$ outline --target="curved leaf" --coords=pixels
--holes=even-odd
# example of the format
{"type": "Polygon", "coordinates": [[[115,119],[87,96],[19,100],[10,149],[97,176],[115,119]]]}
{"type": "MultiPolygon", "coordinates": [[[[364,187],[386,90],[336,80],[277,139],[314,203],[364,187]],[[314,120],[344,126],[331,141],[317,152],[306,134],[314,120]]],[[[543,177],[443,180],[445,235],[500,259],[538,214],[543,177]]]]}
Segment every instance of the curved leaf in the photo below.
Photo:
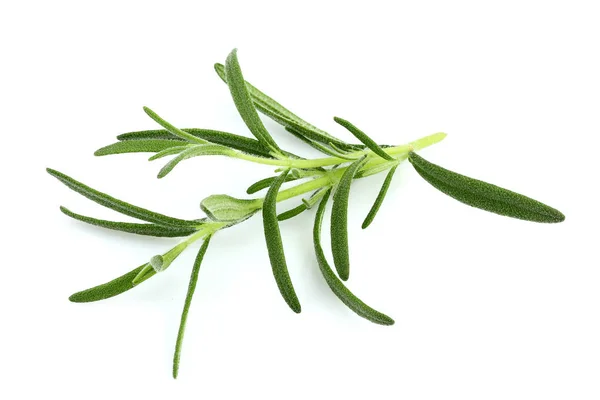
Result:
{"type": "Polygon", "coordinates": [[[307,209],[306,205],[303,203],[299,205],[278,215],[277,218],[279,222],[284,221],[288,219],[290,219],[300,214],[307,209]]]}
{"type": "MultiPolygon", "coordinates": [[[[158,152],[152,156],[148,158],[148,161],[152,161],[172,155],[180,154],[182,152],[191,147],[196,146],[192,144],[186,144],[188,145],[178,146],[174,146],[158,152]]],[[[180,143],[182,142],[177,142],[180,143]]]]}
{"type": "Polygon", "coordinates": [[[301,306],[294,290],[288,271],[276,214],[276,206],[277,194],[289,171],[285,170],[273,183],[270,187],[264,200],[263,207],[263,222],[265,238],[274,277],[283,298],[293,311],[297,313],[301,313],[301,306]]]}
{"type": "Polygon", "coordinates": [[[205,144],[191,147],[181,152],[167,163],[158,173],[158,178],[162,178],[172,171],[181,161],[194,157],[206,155],[219,155],[230,156],[234,154],[234,151],[224,146],[212,144],[205,144]]]}
{"type": "Polygon", "coordinates": [[[313,238],[316,256],[319,267],[324,278],[330,288],[337,297],[347,306],[358,315],[375,323],[383,325],[394,325],[394,320],[382,313],[375,310],[363,302],[352,293],[336,276],[326,260],[320,241],[321,226],[327,202],[331,191],[327,190],[321,201],[317,210],[313,231],[313,238]]]}
{"type": "Polygon", "coordinates": [[[548,223],[556,223],[564,221],[565,217],[561,212],[540,202],[525,196],[494,185],[453,172],[427,161],[412,151],[409,155],[409,160],[419,175],[437,189],[461,202],[474,207],[498,214],[528,221],[548,223]]]}
{"type": "Polygon", "coordinates": [[[260,142],[277,153],[281,154],[281,150],[275,142],[264,126],[258,115],[248,92],[237,57],[237,49],[234,49],[227,58],[225,66],[225,71],[229,88],[236,107],[240,115],[251,132],[260,142]]]}
{"type": "MultiPolygon", "coordinates": [[[[268,148],[255,139],[242,136],[226,132],[207,129],[191,128],[180,129],[198,138],[216,144],[220,144],[247,153],[264,157],[273,158],[268,148]]],[[[134,141],[147,139],[170,140],[184,142],[184,140],[178,137],[173,135],[166,130],[148,130],[126,133],[116,136],[119,141],[134,141]]]]}
{"type": "Polygon", "coordinates": [[[143,109],[148,116],[172,134],[180,138],[193,143],[201,144],[205,144],[207,142],[176,127],[165,120],[148,107],[143,107],[143,109]]]}
{"type": "MultiPolygon", "coordinates": [[[[349,151],[360,150],[361,146],[349,144],[335,137],[307,122],[290,111],[248,82],[246,80],[246,87],[251,98],[257,109],[278,123],[285,127],[292,128],[298,131],[303,135],[312,139],[320,143],[327,144],[330,142],[334,142],[343,149],[349,151]]],[[[214,67],[216,72],[225,83],[227,83],[225,68],[222,64],[217,63],[214,67]]]]}
{"type": "Polygon", "coordinates": [[[197,225],[197,221],[183,220],[171,217],[141,208],[117,199],[106,194],[98,191],[58,171],[47,168],[47,172],[59,180],[68,187],[74,191],[103,206],[114,210],[120,213],[142,220],[155,223],[159,225],[178,228],[187,227],[193,227],[197,225]]]}
{"type": "Polygon", "coordinates": [[[138,140],[134,141],[125,141],[117,142],[101,148],[94,153],[95,156],[101,156],[126,153],[155,152],[159,152],[174,147],[181,146],[180,142],[172,140],[138,140]]]}
{"type": "Polygon", "coordinates": [[[208,247],[211,237],[212,236],[207,236],[198,253],[193,266],[191,275],[185,300],[180,322],[176,343],[173,361],[173,377],[177,379],[179,368],[181,350],[184,336],[188,313],[195,290],[201,264],[208,247]]]}
{"type": "Polygon", "coordinates": [[[334,117],[335,122],[341,125],[345,128],[364,144],[374,153],[385,159],[389,161],[393,161],[395,159],[388,154],[374,141],[367,135],[359,129],[354,125],[348,121],[338,117],[334,117]]]}
{"type": "Polygon", "coordinates": [[[68,298],[72,302],[81,303],[97,301],[113,297],[131,289],[134,287],[132,281],[142,270],[146,265],[145,263],[139,267],[111,281],[85,290],[75,293],[68,298]]]}
{"type": "MultiPolygon", "coordinates": [[[[259,191],[269,187],[278,177],[269,177],[260,180],[254,183],[247,188],[246,193],[249,194],[253,194],[259,192],[259,191]]],[[[286,178],[285,182],[295,181],[293,180],[301,179],[301,177],[296,177],[289,174],[286,178]]]]}
{"type": "Polygon", "coordinates": [[[388,189],[392,180],[394,174],[396,170],[397,166],[393,166],[388,173],[375,201],[365,219],[362,225],[362,229],[366,229],[372,222],[376,215],[386,195],[388,189]]]}
{"type": "Polygon", "coordinates": [[[193,234],[197,230],[190,227],[176,228],[172,228],[154,224],[131,223],[110,221],[93,218],[78,214],[71,211],[61,205],[60,209],[64,214],[74,219],[93,225],[113,230],[121,231],[140,235],[160,237],[184,237],[193,234]]]}
{"type": "Polygon", "coordinates": [[[333,205],[331,217],[331,244],[335,267],[340,278],[345,281],[349,278],[349,256],[348,243],[347,222],[348,202],[351,183],[356,171],[365,163],[366,155],[350,165],[341,177],[333,198],[333,205]]]}

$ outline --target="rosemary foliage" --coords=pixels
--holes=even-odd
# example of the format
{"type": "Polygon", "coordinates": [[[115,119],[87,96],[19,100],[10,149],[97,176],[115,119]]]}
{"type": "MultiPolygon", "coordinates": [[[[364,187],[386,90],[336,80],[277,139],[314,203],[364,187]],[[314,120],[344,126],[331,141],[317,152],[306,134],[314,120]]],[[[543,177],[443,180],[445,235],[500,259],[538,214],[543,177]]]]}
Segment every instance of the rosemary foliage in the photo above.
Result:
{"type": "Polygon", "coordinates": [[[145,106],[144,110],[162,129],[124,133],[116,137],[118,141],[95,151],[97,156],[131,153],[152,153],[151,160],[173,157],[159,170],[158,177],[162,179],[186,159],[203,156],[224,156],[275,167],[279,175],[263,178],[248,187],[249,196],[267,189],[265,197],[239,199],[223,194],[211,195],[201,201],[200,207],[206,216],[188,220],[175,218],[127,203],[86,185],[56,170],[47,169],[48,173],[76,192],[101,205],[144,222],[140,223],[109,221],[81,215],[61,206],[61,211],[71,218],[103,228],[141,235],[186,238],[165,252],[157,255],[133,270],[111,281],[73,294],[68,299],[76,303],[99,301],[126,292],[168,268],[195,241],[204,241],[194,264],[184,305],[173,358],[173,376],[177,378],[186,323],[201,264],[212,237],[262,211],[265,240],[274,278],[283,299],[295,313],[301,313],[301,306],[290,277],[279,227],[280,222],[297,216],[317,205],[313,233],[316,262],[327,284],[340,301],[358,315],[376,324],[393,325],[395,320],[369,306],[352,293],[342,282],[349,280],[350,264],[348,237],[348,205],[352,180],[387,171],[387,176],[362,226],[363,230],[371,224],[382,204],[399,163],[408,159],[419,175],[438,190],[467,205],[498,214],[533,222],[556,223],[564,220],[564,215],[555,209],[535,200],[500,187],[447,170],[422,158],[415,152],[443,140],[447,134],[436,133],[402,145],[381,145],[349,121],[336,117],[335,121],[349,131],[361,143],[347,143],[305,121],[244,80],[235,49],[228,56],[224,65],[215,63],[215,70],[228,87],[237,110],[255,139],[217,130],[193,128],[180,129],[145,106]],[[286,131],[324,154],[323,158],[305,159],[281,148],[262,123],[258,111],[282,125],[286,131]],[[321,244],[321,226],[330,197],[332,201],[330,238],[335,271],[330,267],[321,244]],[[277,215],[277,202],[302,196],[297,206],[277,215]],[[281,191],[283,182],[298,182],[294,185],[281,191]]]}

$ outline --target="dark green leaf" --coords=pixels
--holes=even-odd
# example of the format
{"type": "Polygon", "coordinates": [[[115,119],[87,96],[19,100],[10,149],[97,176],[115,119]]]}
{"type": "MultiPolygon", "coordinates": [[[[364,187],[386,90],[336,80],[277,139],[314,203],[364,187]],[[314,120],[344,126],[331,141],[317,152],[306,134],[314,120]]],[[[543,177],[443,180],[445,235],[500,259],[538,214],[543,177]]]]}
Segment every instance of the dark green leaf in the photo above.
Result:
{"type": "Polygon", "coordinates": [[[282,241],[278,224],[276,210],[276,205],[277,195],[280,187],[285,180],[289,170],[286,170],[276,179],[270,187],[264,200],[263,207],[263,218],[264,232],[268,251],[273,273],[280,292],[286,302],[294,312],[301,313],[301,306],[297,297],[291,281],[287,267],[282,241]]]}
{"type": "Polygon", "coordinates": [[[181,146],[180,142],[172,140],[136,140],[134,141],[125,141],[117,142],[99,149],[93,154],[96,156],[100,156],[116,154],[129,153],[152,152],[157,152],[174,147],[181,146]]]}
{"type": "Polygon", "coordinates": [[[237,58],[237,49],[234,49],[227,58],[225,66],[225,71],[229,88],[236,107],[240,115],[253,135],[263,144],[277,153],[281,153],[281,150],[275,142],[264,126],[257,113],[246,86],[237,58]]]}
{"type": "MultiPolygon", "coordinates": [[[[242,136],[226,132],[206,129],[190,128],[180,129],[198,138],[215,144],[219,144],[251,154],[269,158],[273,158],[268,148],[255,139],[242,136]]],[[[148,139],[155,139],[172,140],[181,142],[185,141],[165,130],[149,130],[147,131],[131,132],[122,134],[116,137],[122,141],[128,141],[148,139]]]]}
{"type": "Polygon", "coordinates": [[[333,198],[333,205],[331,219],[331,244],[334,261],[335,266],[339,276],[342,280],[346,281],[349,276],[349,255],[348,244],[347,221],[348,204],[350,188],[353,178],[356,172],[365,162],[366,156],[351,164],[346,170],[342,176],[339,182],[333,198]]]}
{"type": "Polygon", "coordinates": [[[111,281],[76,293],[70,296],[69,299],[72,302],[81,303],[97,301],[113,297],[131,289],[134,287],[132,281],[142,270],[146,265],[145,263],[139,267],[111,281]]]}
{"type": "Polygon", "coordinates": [[[114,230],[141,235],[161,237],[184,237],[193,234],[197,230],[190,227],[172,228],[154,224],[133,223],[108,221],[85,216],[75,213],[62,206],[59,209],[66,215],[77,220],[93,225],[109,229],[114,230]]]}
{"type": "Polygon", "coordinates": [[[360,316],[378,324],[385,325],[390,325],[394,324],[394,320],[384,314],[373,309],[356,297],[335,275],[325,257],[320,241],[320,234],[323,217],[328,199],[331,191],[327,190],[317,209],[313,231],[313,238],[316,256],[320,270],[328,285],[336,296],[349,308],[360,316]]]}
{"type": "MultiPolygon", "coordinates": [[[[295,129],[299,133],[316,141],[323,144],[327,144],[333,142],[343,149],[351,151],[354,150],[360,150],[360,146],[351,145],[310,124],[287,109],[267,95],[246,81],[246,86],[252,100],[258,110],[283,126],[295,129]]],[[[227,83],[225,68],[221,63],[215,65],[215,70],[224,82],[227,83]]]]}
{"type": "Polygon", "coordinates": [[[72,178],[53,169],[47,168],[47,172],[62,182],[68,187],[76,192],[101,205],[114,210],[120,213],[149,222],[155,223],[159,225],[178,228],[189,227],[195,227],[198,223],[195,221],[183,220],[171,217],[161,214],[139,207],[130,204],[112,197],[87,186],[82,183],[77,181],[72,178]]]}
{"type": "Polygon", "coordinates": [[[177,379],[182,345],[184,336],[188,313],[195,290],[201,264],[209,244],[211,236],[207,236],[196,257],[189,282],[187,294],[185,299],[184,306],[181,317],[175,349],[173,363],[173,377],[177,379]]]}
{"type": "MultiPolygon", "coordinates": [[[[258,181],[249,186],[246,190],[247,194],[253,194],[258,192],[263,189],[268,188],[272,183],[274,181],[278,178],[276,177],[268,177],[270,178],[265,178],[258,181]]],[[[300,179],[300,178],[289,175],[286,178],[286,182],[294,181],[295,180],[300,179]]]]}
{"type": "Polygon", "coordinates": [[[363,132],[354,125],[348,121],[338,117],[334,117],[335,122],[336,122],[344,127],[372,151],[376,154],[385,159],[389,161],[395,160],[391,156],[384,151],[379,145],[363,132]]]}
{"type": "Polygon", "coordinates": [[[362,225],[362,229],[366,229],[372,222],[376,215],[386,195],[388,189],[392,180],[394,174],[396,170],[397,166],[393,166],[388,173],[383,184],[375,201],[364,221],[362,225]]]}
{"type": "Polygon", "coordinates": [[[468,205],[502,215],[535,222],[556,223],[564,221],[565,216],[559,211],[542,203],[522,195],[497,186],[450,171],[427,161],[412,151],[409,156],[409,160],[420,175],[433,186],[444,193],[468,205]]]}
{"type": "Polygon", "coordinates": [[[234,154],[234,151],[224,146],[213,144],[205,144],[191,147],[181,152],[167,163],[158,173],[158,178],[162,178],[172,171],[174,167],[182,161],[194,157],[208,155],[219,155],[230,156],[234,154]]]}
{"type": "MultiPolygon", "coordinates": [[[[181,142],[187,142],[187,141],[176,136],[171,133],[165,129],[157,129],[153,130],[148,130],[128,132],[120,134],[116,137],[119,141],[146,140],[171,140],[181,142]]],[[[189,128],[180,129],[197,137],[197,134],[190,132],[193,130],[189,128]]]]}
{"type": "Polygon", "coordinates": [[[290,219],[298,215],[307,209],[306,205],[303,203],[299,205],[278,215],[277,218],[280,222],[285,220],[290,219]]]}

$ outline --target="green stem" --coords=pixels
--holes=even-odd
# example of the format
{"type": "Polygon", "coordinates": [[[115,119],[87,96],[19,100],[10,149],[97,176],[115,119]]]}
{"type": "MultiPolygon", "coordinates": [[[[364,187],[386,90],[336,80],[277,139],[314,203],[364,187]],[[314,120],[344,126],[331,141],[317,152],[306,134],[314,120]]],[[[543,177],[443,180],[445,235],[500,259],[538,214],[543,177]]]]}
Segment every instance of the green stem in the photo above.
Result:
{"type": "MultiPolygon", "coordinates": [[[[391,162],[382,158],[367,150],[350,153],[349,156],[374,155],[361,169],[363,177],[383,171],[407,159],[409,151],[418,150],[439,142],[445,138],[446,133],[437,133],[422,138],[405,145],[385,148],[386,153],[395,156],[396,160],[391,162]]],[[[290,188],[280,191],[275,201],[280,202],[326,187],[334,186],[348,167],[328,170],[318,177],[290,188]]],[[[239,153],[236,157],[242,159],[268,165],[273,165],[291,168],[310,168],[347,163],[349,160],[333,157],[309,160],[288,159],[282,160],[260,158],[243,153],[239,153]]],[[[212,235],[217,231],[228,226],[226,222],[213,221],[200,226],[198,231],[174,247],[172,250],[185,248],[199,239],[208,235],[212,235]]],[[[133,281],[134,286],[147,279],[155,273],[149,263],[133,281]]],[[[257,199],[257,210],[262,208],[263,199],[257,199]]]]}
{"type": "MultiPolygon", "coordinates": [[[[236,158],[266,165],[270,165],[294,168],[307,169],[335,165],[349,162],[350,160],[336,157],[330,157],[307,160],[301,159],[269,159],[250,155],[243,153],[237,153],[233,156],[236,158]]],[[[391,147],[383,149],[386,153],[392,156],[406,155],[413,150],[418,150],[436,143],[444,139],[447,134],[439,132],[422,138],[408,144],[391,147]]],[[[364,150],[346,154],[351,158],[359,158],[365,154],[370,155],[375,154],[370,150],[364,150]]]]}

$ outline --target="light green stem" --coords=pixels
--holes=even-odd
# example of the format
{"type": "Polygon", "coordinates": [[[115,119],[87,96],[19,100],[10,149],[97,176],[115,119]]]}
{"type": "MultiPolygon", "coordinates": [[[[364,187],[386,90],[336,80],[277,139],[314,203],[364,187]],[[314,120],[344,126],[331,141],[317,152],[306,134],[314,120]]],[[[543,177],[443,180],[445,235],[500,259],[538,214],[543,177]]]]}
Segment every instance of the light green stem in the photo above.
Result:
{"type": "MultiPolygon", "coordinates": [[[[234,157],[245,160],[266,165],[272,165],[293,168],[307,169],[346,163],[350,160],[335,157],[320,158],[308,160],[298,159],[270,159],[251,155],[243,153],[236,153],[234,157]]],[[[408,144],[386,148],[382,149],[388,154],[392,156],[397,156],[407,154],[413,150],[418,150],[436,143],[444,139],[447,134],[439,132],[422,138],[408,144]]],[[[374,155],[369,149],[350,153],[346,156],[353,158],[359,158],[363,155],[374,155]]]]}
{"type": "MultiPolygon", "coordinates": [[[[366,176],[380,172],[406,159],[410,151],[419,150],[445,139],[446,133],[437,133],[422,138],[408,144],[383,149],[396,158],[395,162],[391,162],[382,158],[367,150],[349,153],[352,156],[368,155],[370,159],[360,170],[366,176]]],[[[347,167],[324,172],[321,176],[287,189],[280,191],[277,196],[277,203],[325,187],[334,186],[343,174],[347,167]]],[[[307,169],[346,163],[350,160],[333,157],[308,160],[288,159],[282,160],[257,157],[240,152],[236,157],[242,159],[268,165],[273,165],[291,168],[303,168],[307,169]]],[[[212,234],[229,225],[225,222],[212,221],[199,227],[199,230],[171,249],[180,252],[199,239],[212,234]]],[[[138,284],[152,276],[156,273],[149,263],[133,281],[134,285],[138,284]]],[[[257,210],[262,208],[263,199],[257,199],[257,210]]]]}

